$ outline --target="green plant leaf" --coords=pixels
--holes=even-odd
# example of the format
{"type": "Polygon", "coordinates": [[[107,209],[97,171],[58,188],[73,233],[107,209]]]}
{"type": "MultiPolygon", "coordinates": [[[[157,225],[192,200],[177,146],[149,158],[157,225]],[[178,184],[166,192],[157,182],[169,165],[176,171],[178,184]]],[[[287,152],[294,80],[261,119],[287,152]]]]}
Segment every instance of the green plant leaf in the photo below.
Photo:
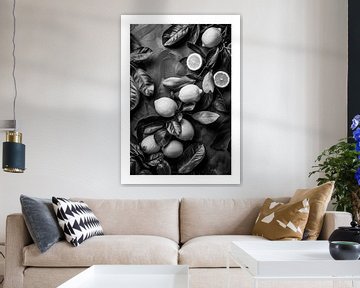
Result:
{"type": "Polygon", "coordinates": [[[332,196],[336,210],[345,210],[352,213],[352,203],[351,194],[355,192],[360,194],[359,187],[354,176],[355,171],[360,167],[360,161],[358,158],[358,153],[355,149],[355,144],[347,142],[345,138],[336,144],[326,149],[317,157],[315,161],[318,164],[313,166],[313,170],[309,172],[309,176],[318,175],[317,182],[319,185],[330,181],[335,181],[334,191],[332,196]]]}

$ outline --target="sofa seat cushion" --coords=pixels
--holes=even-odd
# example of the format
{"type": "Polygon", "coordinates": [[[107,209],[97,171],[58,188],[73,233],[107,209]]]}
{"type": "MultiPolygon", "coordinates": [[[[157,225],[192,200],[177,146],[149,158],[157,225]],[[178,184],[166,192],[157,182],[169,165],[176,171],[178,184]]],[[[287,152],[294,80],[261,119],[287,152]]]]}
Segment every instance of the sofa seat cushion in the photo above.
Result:
{"type": "MultiPolygon", "coordinates": [[[[191,239],[183,245],[179,251],[179,264],[186,265],[196,268],[217,268],[226,267],[227,263],[227,257],[230,246],[232,241],[269,241],[264,238],[259,236],[245,235],[217,235],[213,236],[203,236],[191,239]]],[[[230,260],[230,267],[240,267],[234,261],[230,260]]]]}
{"type": "Polygon", "coordinates": [[[97,264],[165,264],[176,265],[178,261],[178,244],[172,240],[160,236],[136,235],[105,235],[103,236],[96,236],[88,240],[76,248],[67,242],[63,241],[57,243],[47,251],[41,254],[39,250],[34,244],[24,247],[23,254],[23,261],[25,266],[42,267],[86,267],[97,264]]]}

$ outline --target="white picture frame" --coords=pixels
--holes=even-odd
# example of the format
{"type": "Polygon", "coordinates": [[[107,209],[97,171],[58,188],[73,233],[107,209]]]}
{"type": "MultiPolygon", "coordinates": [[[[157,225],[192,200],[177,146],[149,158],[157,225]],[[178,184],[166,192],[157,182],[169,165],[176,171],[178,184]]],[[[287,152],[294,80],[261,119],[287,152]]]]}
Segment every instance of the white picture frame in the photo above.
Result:
{"type": "Polygon", "coordinates": [[[240,26],[240,15],[121,15],[121,22],[121,116],[121,184],[228,184],[240,184],[241,155],[240,154],[241,141],[240,137],[241,133],[241,114],[240,103],[241,95],[240,78],[241,66],[240,51],[241,47],[240,26]],[[130,83],[130,25],[135,24],[210,24],[231,24],[231,79],[230,83],[231,87],[231,174],[227,175],[131,175],[130,170],[130,83]]]}

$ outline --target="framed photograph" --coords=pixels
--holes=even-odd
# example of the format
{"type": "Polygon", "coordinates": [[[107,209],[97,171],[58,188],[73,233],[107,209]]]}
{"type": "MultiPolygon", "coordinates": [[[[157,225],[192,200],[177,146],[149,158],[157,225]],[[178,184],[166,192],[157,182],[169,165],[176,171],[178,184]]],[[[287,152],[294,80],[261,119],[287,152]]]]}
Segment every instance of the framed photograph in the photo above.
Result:
{"type": "Polygon", "coordinates": [[[240,15],[122,15],[121,23],[121,184],[240,184],[240,96],[240,15]]]}

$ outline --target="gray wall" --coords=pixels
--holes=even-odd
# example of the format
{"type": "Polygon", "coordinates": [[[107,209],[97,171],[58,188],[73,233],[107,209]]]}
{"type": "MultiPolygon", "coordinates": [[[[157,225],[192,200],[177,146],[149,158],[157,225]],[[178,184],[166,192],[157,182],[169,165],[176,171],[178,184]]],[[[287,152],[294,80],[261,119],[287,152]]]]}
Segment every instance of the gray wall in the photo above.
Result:
{"type": "MultiPolygon", "coordinates": [[[[114,198],[238,197],[290,196],[296,188],[314,185],[314,181],[306,178],[315,157],[321,150],[346,134],[347,14],[347,2],[343,0],[235,0],[210,1],[174,0],[159,1],[139,0],[103,1],[87,0],[67,1],[18,1],[17,13],[18,23],[17,39],[18,118],[27,148],[27,172],[22,175],[0,173],[0,241],[4,239],[6,214],[20,210],[19,197],[21,193],[41,197],[49,197],[53,195],[114,198]],[[242,135],[242,184],[238,186],[170,186],[121,186],[120,181],[120,14],[179,14],[242,14],[242,123],[240,127],[242,135]]],[[[13,90],[11,76],[11,0],[0,1],[0,119],[10,119],[13,90]]]]}

